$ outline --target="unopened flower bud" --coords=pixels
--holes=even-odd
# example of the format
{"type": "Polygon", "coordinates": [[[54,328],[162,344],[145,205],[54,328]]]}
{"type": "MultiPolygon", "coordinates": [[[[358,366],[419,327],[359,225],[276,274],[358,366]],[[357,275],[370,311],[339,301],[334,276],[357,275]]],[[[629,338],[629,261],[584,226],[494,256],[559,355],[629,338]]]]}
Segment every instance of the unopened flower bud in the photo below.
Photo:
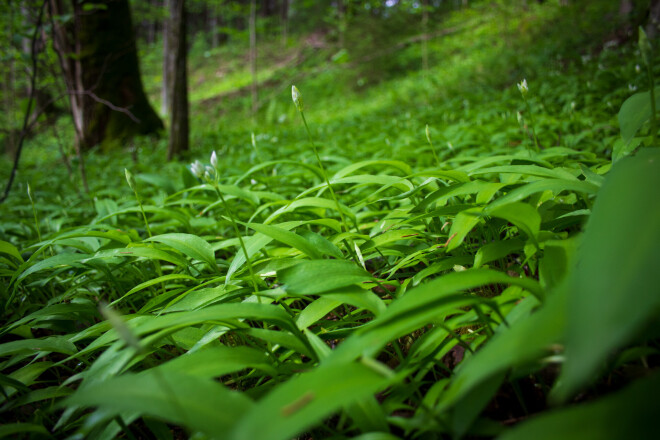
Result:
{"type": "Polygon", "coordinates": [[[217,156],[215,150],[214,150],[211,155],[210,160],[211,165],[215,168],[217,168],[218,162],[217,156]]]}
{"type": "Polygon", "coordinates": [[[302,112],[303,108],[303,104],[302,97],[299,91],[295,85],[292,85],[292,99],[298,110],[298,111],[302,112]]]}
{"type": "Polygon", "coordinates": [[[651,66],[652,58],[652,47],[650,42],[645,32],[641,26],[639,28],[639,35],[638,42],[644,64],[647,66],[651,66]]]}
{"type": "Polygon", "coordinates": [[[431,144],[430,131],[428,123],[427,125],[426,123],[425,132],[428,143],[431,144]]]}
{"type": "Polygon", "coordinates": [[[517,85],[519,90],[523,97],[524,98],[525,98],[529,91],[528,86],[526,79],[524,79],[519,83],[517,85]]]}
{"type": "Polygon", "coordinates": [[[193,174],[197,177],[200,178],[203,176],[204,172],[204,168],[200,161],[197,160],[190,165],[190,169],[193,174]]]}
{"type": "Polygon", "coordinates": [[[27,192],[29,199],[31,203],[34,203],[33,199],[33,195],[31,187],[29,183],[27,185],[27,192]]]}
{"type": "Polygon", "coordinates": [[[126,168],[125,169],[125,176],[128,184],[131,189],[131,190],[135,191],[135,180],[131,172],[126,168]]]}

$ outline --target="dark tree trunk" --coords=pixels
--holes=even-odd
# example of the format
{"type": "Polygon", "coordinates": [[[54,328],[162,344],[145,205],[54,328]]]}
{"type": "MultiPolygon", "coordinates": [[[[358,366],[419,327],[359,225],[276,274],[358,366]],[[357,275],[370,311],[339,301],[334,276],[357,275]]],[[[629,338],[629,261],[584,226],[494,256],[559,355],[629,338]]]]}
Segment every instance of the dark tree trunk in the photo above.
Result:
{"type": "Polygon", "coordinates": [[[286,45],[288,34],[289,0],[281,0],[281,31],[282,45],[286,45]]]}
{"type": "Polygon", "coordinates": [[[651,39],[655,39],[660,33],[660,0],[652,0],[649,9],[649,15],[647,23],[645,29],[647,36],[651,39]]]}
{"type": "Polygon", "coordinates": [[[170,0],[170,11],[169,26],[170,30],[169,37],[170,51],[172,55],[169,59],[168,71],[169,87],[171,91],[170,122],[170,134],[168,148],[168,161],[181,156],[189,148],[189,126],[186,60],[187,56],[186,39],[186,19],[185,0],[170,0]]]}
{"type": "Polygon", "coordinates": [[[95,4],[104,4],[104,8],[83,11],[82,5],[77,0],[71,0],[71,8],[65,9],[62,0],[50,0],[52,16],[60,15],[68,11],[73,12],[73,26],[63,27],[58,20],[52,20],[54,28],[54,45],[59,57],[70,100],[77,140],[80,148],[84,150],[99,144],[109,148],[137,134],[152,134],[163,128],[162,122],[149,104],[142,85],[128,0],[97,0],[95,4]]]}
{"type": "Polygon", "coordinates": [[[258,97],[257,74],[257,64],[256,19],[256,0],[251,0],[250,7],[249,27],[250,53],[250,68],[252,80],[251,87],[251,110],[253,117],[256,113],[258,108],[258,97]]]}
{"type": "MultiPolygon", "coordinates": [[[[171,57],[169,36],[170,32],[170,17],[168,16],[163,19],[163,65],[162,70],[163,74],[162,78],[161,99],[161,113],[164,117],[169,115],[170,102],[169,69],[170,62],[169,57],[171,57]]],[[[171,4],[173,0],[164,0],[164,5],[167,15],[172,8],[171,4]]]]}

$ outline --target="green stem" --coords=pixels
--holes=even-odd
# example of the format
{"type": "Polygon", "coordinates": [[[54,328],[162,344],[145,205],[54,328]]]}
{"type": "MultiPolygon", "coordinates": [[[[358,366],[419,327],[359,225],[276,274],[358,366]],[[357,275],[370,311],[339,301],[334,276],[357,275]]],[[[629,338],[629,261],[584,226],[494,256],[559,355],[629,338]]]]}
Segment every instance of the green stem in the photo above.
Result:
{"type": "Polygon", "coordinates": [[[152,235],[149,224],[147,220],[145,212],[139,196],[137,190],[133,190],[137,201],[139,205],[146,228],[149,237],[152,237],[152,235]]]}
{"type": "Polygon", "coordinates": [[[222,203],[230,219],[244,255],[247,263],[251,278],[255,296],[258,292],[259,291],[254,270],[249,256],[236,221],[230,209],[216,182],[216,184],[214,184],[214,188],[222,203]]]}
{"type": "Polygon", "coordinates": [[[655,146],[657,138],[657,131],[656,108],[655,96],[654,83],[654,78],[651,63],[648,63],[647,68],[647,73],[649,78],[650,84],[651,113],[652,111],[651,120],[652,145],[655,146]]]}
{"type": "Polygon", "coordinates": [[[535,148],[538,153],[540,149],[535,131],[535,125],[532,112],[529,103],[526,98],[523,98],[525,102],[528,111],[530,123],[531,128],[534,141],[535,148]]]}
{"type": "Polygon", "coordinates": [[[340,205],[333,188],[330,183],[327,174],[323,165],[314,141],[304,115],[304,111],[299,110],[311,144],[325,182],[328,187],[332,197],[335,203],[340,216],[341,222],[345,232],[349,232],[349,229],[344,217],[343,212],[340,205]]]}
{"type": "Polygon", "coordinates": [[[42,239],[40,231],[40,227],[37,214],[36,208],[34,203],[32,199],[30,198],[31,203],[32,207],[35,224],[39,242],[43,241],[42,240],[42,239]]]}

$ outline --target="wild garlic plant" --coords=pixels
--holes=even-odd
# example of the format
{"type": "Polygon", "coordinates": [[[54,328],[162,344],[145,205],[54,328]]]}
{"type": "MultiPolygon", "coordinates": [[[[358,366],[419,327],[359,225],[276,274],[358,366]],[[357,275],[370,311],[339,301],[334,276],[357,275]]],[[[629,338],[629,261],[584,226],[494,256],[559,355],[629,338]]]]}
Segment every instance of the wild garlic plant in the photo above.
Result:
{"type": "Polygon", "coordinates": [[[299,91],[295,85],[292,85],[292,100],[300,114],[311,144],[320,169],[326,184],[334,201],[341,220],[341,223],[346,233],[347,232],[351,231],[347,223],[339,202],[332,186],[327,176],[327,174],[320,157],[314,140],[306,120],[304,113],[304,107],[301,93],[299,91]]]}
{"type": "MultiPolygon", "coordinates": [[[[527,99],[529,91],[528,85],[526,79],[523,79],[517,86],[521,94],[526,106],[529,115],[530,125],[534,142],[535,149],[538,153],[540,150],[537,137],[535,130],[535,125],[532,112],[531,107],[527,99]]],[[[522,125],[520,112],[518,115],[518,119],[521,124],[522,125]]]]}
{"type": "Polygon", "coordinates": [[[224,197],[219,183],[218,160],[217,152],[213,151],[210,158],[210,166],[205,166],[198,160],[194,162],[190,165],[191,172],[198,178],[203,180],[208,184],[212,186],[221,202],[226,213],[231,222],[248,266],[255,296],[259,290],[259,283],[253,267],[246,247],[238,226],[238,222],[224,197]]]}
{"type": "Polygon", "coordinates": [[[152,234],[149,223],[146,216],[141,200],[138,193],[137,186],[135,179],[131,172],[125,168],[125,175],[127,182],[129,186],[133,191],[140,208],[147,232],[149,237],[152,237],[152,234]]]}

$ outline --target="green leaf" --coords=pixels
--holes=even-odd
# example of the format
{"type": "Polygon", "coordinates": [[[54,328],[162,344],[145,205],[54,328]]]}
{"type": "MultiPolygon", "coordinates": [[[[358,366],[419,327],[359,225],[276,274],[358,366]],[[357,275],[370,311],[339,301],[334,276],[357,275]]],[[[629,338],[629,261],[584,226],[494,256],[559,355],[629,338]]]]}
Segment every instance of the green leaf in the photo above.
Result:
{"type": "Polygon", "coordinates": [[[569,440],[599,440],[644,439],[660,438],[660,425],[657,419],[658,414],[657,397],[660,392],[660,373],[637,381],[621,391],[602,398],[594,402],[572,406],[533,417],[500,436],[498,440],[552,440],[556,439],[569,440]]]}
{"type": "Polygon", "coordinates": [[[288,245],[297,249],[304,253],[313,259],[321,259],[322,256],[311,242],[304,237],[285,229],[270,225],[254,223],[250,223],[246,226],[258,232],[268,236],[284,244],[288,245]]]}
{"type": "Polygon", "coordinates": [[[253,368],[262,370],[273,376],[277,376],[277,372],[273,367],[265,352],[245,346],[232,347],[222,346],[205,348],[195,352],[182,355],[158,367],[161,371],[174,373],[183,372],[187,375],[210,379],[216,377],[240,371],[247,368],[253,368]]]}
{"type": "Polygon", "coordinates": [[[512,240],[506,240],[493,242],[479,248],[475,256],[474,263],[474,267],[478,268],[485,264],[502,258],[516,251],[522,250],[524,246],[524,242],[519,239],[514,239],[512,240]]]}
{"type": "Polygon", "coordinates": [[[120,298],[110,303],[111,306],[121,301],[127,297],[133,294],[149,287],[153,285],[167,282],[173,280],[178,280],[183,279],[193,281],[197,280],[193,277],[185,274],[170,274],[159,277],[143,282],[133,288],[120,298]]]}
{"type": "Polygon", "coordinates": [[[20,262],[23,263],[24,261],[21,255],[16,247],[10,243],[5,241],[0,240],[0,253],[2,253],[7,254],[15,258],[20,262]]]}
{"type": "MultiPolygon", "coordinates": [[[[273,237],[260,233],[258,233],[253,236],[245,238],[244,241],[248,256],[251,257],[260,251],[271,242],[273,241],[273,237]]],[[[246,261],[245,256],[243,252],[239,252],[235,256],[231,263],[226,275],[225,284],[228,284],[232,276],[246,261]]],[[[301,221],[293,221],[278,224],[277,227],[283,230],[290,230],[305,223],[301,221]]]]}
{"type": "Polygon", "coordinates": [[[285,289],[288,293],[296,295],[313,295],[372,280],[371,275],[360,267],[349,261],[343,260],[312,260],[310,261],[302,261],[297,265],[278,271],[278,278],[285,285],[285,289]]]}
{"type": "Polygon", "coordinates": [[[99,382],[92,383],[78,390],[63,402],[67,406],[98,406],[111,413],[133,413],[151,415],[175,424],[183,425],[202,432],[213,438],[227,438],[227,434],[239,418],[251,408],[252,402],[243,394],[231,391],[214,381],[185,374],[181,372],[163,371],[157,373],[153,371],[148,371],[138,374],[127,374],[99,382]]]}
{"type": "Polygon", "coordinates": [[[460,246],[463,242],[470,231],[478,224],[481,219],[482,208],[471,208],[457,214],[453,222],[449,233],[450,241],[446,249],[448,252],[460,246]]]}
{"type": "MultiPolygon", "coordinates": [[[[618,114],[618,119],[620,126],[621,135],[625,143],[629,143],[643,124],[651,118],[652,113],[650,91],[645,91],[630,96],[622,105],[618,114]]],[[[655,88],[656,108],[660,108],[660,86],[655,88]]]]}
{"type": "Polygon", "coordinates": [[[595,378],[602,364],[613,352],[629,343],[644,328],[658,318],[660,274],[658,267],[660,256],[660,204],[649,200],[650,192],[660,187],[660,148],[640,150],[636,156],[625,158],[616,163],[608,174],[594,205],[577,257],[577,264],[567,282],[570,293],[566,342],[566,359],[555,397],[563,401],[588,384],[595,378]]]}
{"type": "Polygon", "coordinates": [[[362,355],[371,356],[376,355],[383,346],[393,339],[407,334],[429,323],[439,321],[449,314],[454,313],[461,307],[477,303],[482,300],[476,295],[464,295],[459,293],[481,286],[490,284],[519,285],[540,297],[544,295],[537,282],[531,279],[512,277],[489,269],[472,269],[466,271],[450,273],[410,290],[403,296],[393,301],[388,308],[375,319],[357,330],[338,347],[326,361],[329,364],[348,362],[362,355]]]}
{"type": "Polygon", "coordinates": [[[11,423],[0,426],[0,438],[11,438],[9,437],[17,438],[16,435],[26,433],[35,433],[42,434],[45,436],[49,436],[49,432],[44,426],[40,425],[33,424],[27,423],[11,423]]]}
{"type": "Polygon", "coordinates": [[[563,191],[573,191],[588,194],[595,194],[600,187],[590,182],[576,180],[556,179],[542,179],[526,184],[511,191],[507,194],[491,203],[486,209],[492,210],[498,207],[522,200],[534,194],[548,190],[553,192],[556,195],[563,191]]]}
{"type": "Polygon", "coordinates": [[[487,208],[485,212],[490,216],[504,219],[516,226],[525,233],[528,237],[536,242],[540,229],[541,217],[537,210],[529,204],[515,202],[505,205],[501,205],[494,208],[487,208]]]}
{"type": "Polygon", "coordinates": [[[43,339],[37,339],[19,340],[0,344],[0,357],[18,353],[27,354],[38,354],[41,352],[51,352],[62,353],[71,355],[77,351],[75,345],[70,342],[68,338],[61,336],[56,336],[43,339]]]}
{"type": "Polygon", "coordinates": [[[154,236],[144,241],[154,241],[165,244],[194,259],[207,263],[211,269],[216,269],[215,255],[211,246],[207,241],[195,235],[180,233],[171,233],[154,236]]]}
{"type": "Polygon", "coordinates": [[[289,440],[347,405],[370,396],[387,386],[391,380],[378,372],[360,363],[350,363],[329,368],[320,368],[308,373],[304,373],[280,385],[263,398],[246,413],[238,422],[231,436],[232,440],[289,440]]]}

